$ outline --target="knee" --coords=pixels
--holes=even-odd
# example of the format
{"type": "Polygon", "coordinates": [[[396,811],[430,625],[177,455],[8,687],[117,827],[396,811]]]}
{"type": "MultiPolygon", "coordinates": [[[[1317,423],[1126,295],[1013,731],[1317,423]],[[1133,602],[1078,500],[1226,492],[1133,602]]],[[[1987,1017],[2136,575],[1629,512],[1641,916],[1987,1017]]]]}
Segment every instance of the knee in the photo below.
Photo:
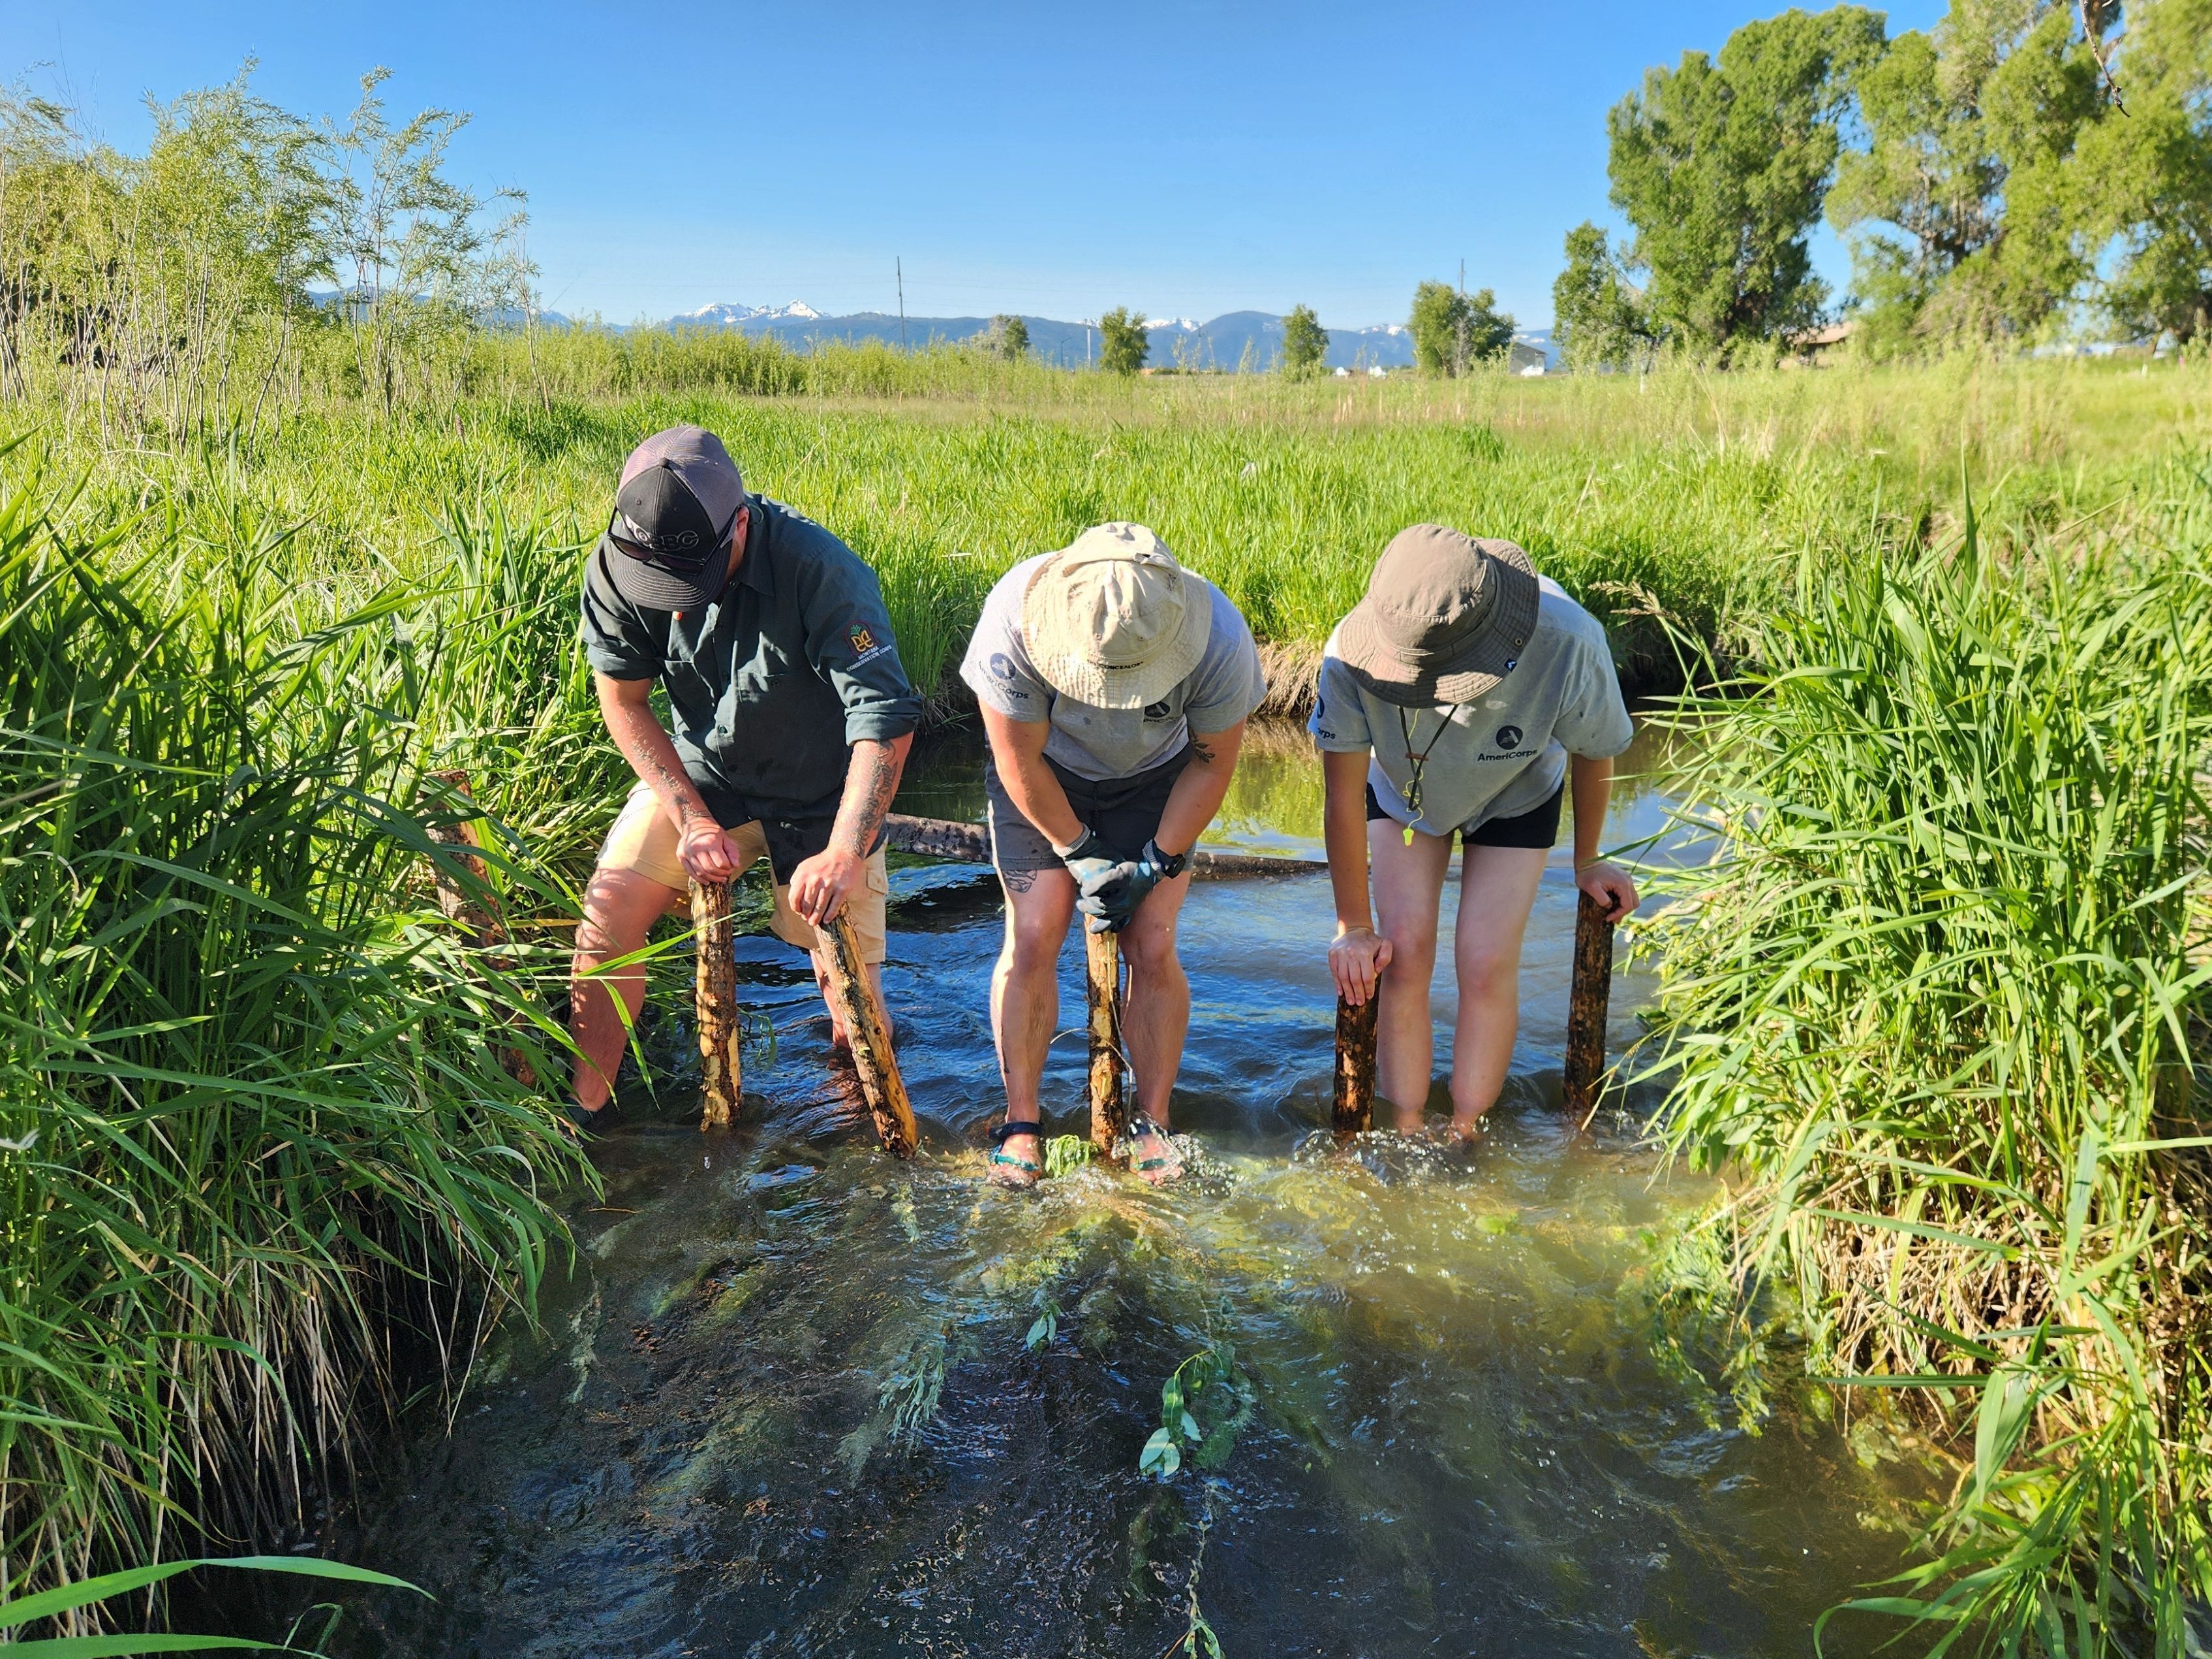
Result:
{"type": "Polygon", "coordinates": [[[630,890],[626,884],[601,871],[587,885],[583,896],[582,913],[574,939],[577,963],[583,965],[637,951],[645,944],[658,908],[647,896],[630,890]]]}
{"type": "Polygon", "coordinates": [[[1123,933],[1121,949],[1133,972],[1155,975],[1170,972],[1178,965],[1176,933],[1172,928],[1133,927],[1123,933]]]}
{"type": "Polygon", "coordinates": [[[1392,946],[1389,973],[1413,975],[1425,982],[1434,969],[1437,944],[1434,931],[1401,925],[1384,929],[1383,936],[1392,946]]]}
{"type": "Polygon", "coordinates": [[[1051,975],[1054,970],[1066,930],[1064,920],[1055,926],[1024,921],[1008,927],[1001,959],[1004,970],[1013,975],[1025,977],[1051,975]]]}
{"type": "Polygon", "coordinates": [[[1517,952],[1485,945],[1461,948],[1456,953],[1456,972],[1462,997],[1488,1000],[1517,995],[1519,963],[1517,952]]]}

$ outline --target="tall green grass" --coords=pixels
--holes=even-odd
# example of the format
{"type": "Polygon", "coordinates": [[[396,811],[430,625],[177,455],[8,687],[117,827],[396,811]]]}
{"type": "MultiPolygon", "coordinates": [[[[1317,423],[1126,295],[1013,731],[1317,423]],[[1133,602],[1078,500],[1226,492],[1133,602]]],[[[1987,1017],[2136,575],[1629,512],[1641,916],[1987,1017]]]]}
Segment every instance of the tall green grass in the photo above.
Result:
{"type": "Polygon", "coordinates": [[[1659,1125],[1674,1151],[1742,1182],[1717,1226],[1747,1289],[1793,1291],[1818,1370],[1899,1397],[1957,1457],[1957,1487],[1929,1527],[1924,1561],[1850,1615],[1896,1614],[1920,1624],[1933,1651],[1960,1643],[2008,1654],[2181,1656],[2201,1652],[2212,1595],[2212,1182],[2190,1024],[2206,1005],[2207,759],[2212,759],[2212,473],[2177,465],[2134,511],[2001,546],[1967,515],[1959,540],[1905,560],[1805,558],[1789,604],[1752,629],[1756,669],[1725,696],[1689,700],[1682,717],[1708,744],[1690,789],[1718,853],[1646,933],[1665,967],[1656,1034],[1674,1081],[1659,1125]]]}
{"type": "MultiPolygon", "coordinates": [[[[160,507],[89,539],[58,527],[70,495],[17,451],[0,459],[0,1599],[193,1547],[202,1537],[271,1537],[298,1520],[310,1491],[343,1466],[348,1436],[415,1356],[465,1367],[481,1322],[530,1297],[562,1234],[550,1194],[588,1172],[548,1097],[509,1079],[496,1054],[517,1044],[550,1073],[561,1049],[517,953],[492,957],[444,926],[428,892],[428,824],[463,809],[423,780],[447,732],[476,721],[476,678],[450,665],[495,657],[497,634],[394,584],[355,605],[282,580],[282,531],[193,544],[184,514],[160,507]],[[510,1029],[515,1009],[538,1009],[538,1024],[510,1029]]],[[[508,903],[564,904],[566,896],[494,835],[508,903]]]]}

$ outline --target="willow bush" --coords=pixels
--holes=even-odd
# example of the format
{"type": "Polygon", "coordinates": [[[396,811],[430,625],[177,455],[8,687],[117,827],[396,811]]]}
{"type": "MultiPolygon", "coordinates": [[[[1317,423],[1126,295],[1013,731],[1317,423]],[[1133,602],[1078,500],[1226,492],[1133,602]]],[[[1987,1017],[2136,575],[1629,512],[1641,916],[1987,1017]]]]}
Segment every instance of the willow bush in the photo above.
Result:
{"type": "MultiPolygon", "coordinates": [[[[341,1462],[347,1432],[411,1360],[465,1364],[480,1322],[531,1297],[562,1233],[550,1189],[589,1176],[549,1096],[510,1079],[498,1055],[518,1047],[545,1073],[562,1053],[523,951],[494,955],[447,927],[428,892],[429,824],[464,810],[423,776],[430,738],[471,712],[436,703],[443,658],[482,652],[483,630],[441,626],[422,595],[396,586],[349,608],[270,579],[283,533],[188,548],[171,515],[81,539],[56,528],[65,496],[17,453],[0,455],[0,1599],[81,1578],[109,1563],[155,1562],[206,1537],[271,1536],[299,1523],[301,1498],[341,1462]]],[[[566,899],[496,834],[497,883],[510,905],[566,899]]]]}
{"type": "Polygon", "coordinates": [[[1855,1609],[1919,1620],[1939,1650],[1963,1641],[2008,1653],[2172,1656],[2202,1652],[2212,1571],[2204,1496],[2212,1466],[2212,1204],[2191,1030],[2204,999],[2207,752],[2212,752],[2212,477],[2180,467],[2121,522],[1995,549],[1967,514],[1961,541],[1908,558],[1805,559],[1793,600],[1751,629],[1757,670],[1724,695],[1686,700],[1682,717],[1708,744],[1689,791],[1717,851],[1646,933],[1664,963],[1656,1034],[1673,1082],[1658,1124],[1673,1151],[1741,1179],[1717,1225],[1743,1286],[1790,1291],[1820,1371],[1896,1393],[1957,1459],[1957,1487],[1929,1528],[1923,1561],[1855,1609]]]}

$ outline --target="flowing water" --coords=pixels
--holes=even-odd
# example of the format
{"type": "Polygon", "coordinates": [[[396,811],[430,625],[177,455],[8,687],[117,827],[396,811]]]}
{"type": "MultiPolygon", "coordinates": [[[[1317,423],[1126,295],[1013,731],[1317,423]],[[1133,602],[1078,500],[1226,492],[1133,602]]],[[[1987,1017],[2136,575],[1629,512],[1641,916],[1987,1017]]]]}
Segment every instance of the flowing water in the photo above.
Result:
{"type": "MultiPolygon", "coordinates": [[[[1323,956],[1331,914],[1325,876],[1195,884],[1182,933],[1196,1008],[1173,1115],[1206,1149],[1203,1176],[1166,1193],[1093,1167],[1017,1195],[985,1188],[981,1137],[999,1104],[985,994],[998,932],[995,885],[977,868],[917,864],[896,871],[888,988],[927,1146],[908,1166],[874,1149],[797,955],[763,936],[744,940],[741,994],[779,1028],[775,1057],[751,1063],[741,1127],[702,1136],[680,1085],[626,1091],[631,1117],[604,1146],[605,1200],[576,1211],[579,1271],[549,1293],[542,1331],[502,1339],[452,1423],[422,1424],[343,1553],[432,1591],[356,1602],[351,1651],[394,1656],[1163,1655],[1204,1620],[1229,1656],[1806,1654],[1820,1612],[1897,1565],[1903,1473],[1867,1429],[1850,1434],[1788,1398],[1752,1433],[1703,1368],[1662,1360],[1650,1297],[1675,1224],[1717,1190],[1707,1179],[1660,1172],[1633,1131],[1635,1099],[1577,1135],[1559,1108],[1574,891],[1564,848],[1547,871],[1529,933],[1516,1071],[1482,1140],[1459,1156],[1381,1136],[1342,1158],[1325,1144],[1333,1005],[1323,956]],[[1172,1478],[1139,1472],[1171,1373],[1199,1354],[1187,1425],[1172,1478]]],[[[1319,776],[1300,743],[1256,744],[1216,838],[1318,856],[1319,776]]],[[[1070,943],[1046,1110],[1058,1129],[1084,1128],[1081,950],[1070,943]]],[[[977,815],[976,757],[953,750],[919,767],[901,805],[940,817],[977,815]]],[[[1651,783],[1619,791],[1613,840],[1658,830],[1666,799],[1651,783]]],[[[1640,980],[1615,984],[1613,1048],[1633,1039],[1640,980]]],[[[1438,982],[1439,1072],[1449,1064],[1449,972],[1438,982]]]]}

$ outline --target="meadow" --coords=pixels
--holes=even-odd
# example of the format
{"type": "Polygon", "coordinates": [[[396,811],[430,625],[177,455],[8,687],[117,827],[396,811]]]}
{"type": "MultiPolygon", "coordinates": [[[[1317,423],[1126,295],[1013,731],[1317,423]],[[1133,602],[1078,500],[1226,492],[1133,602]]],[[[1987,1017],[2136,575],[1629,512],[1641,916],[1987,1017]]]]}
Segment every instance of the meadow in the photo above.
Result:
{"type": "Polygon", "coordinates": [[[1738,1202],[1716,1218],[1746,1342],[1785,1319],[1823,1369],[1876,1375],[1962,1453],[1959,1500],[1929,1522],[1929,1576],[1898,1591],[1938,1601],[1934,1630],[2045,1651],[2183,1654],[2212,1588],[2201,1506],[2209,1422],[2200,1352],[2206,1234],[2192,1091],[2203,981],[2212,376],[2201,363],[1952,362],[1913,368],[1344,382],[1068,374],[952,350],[781,352],[738,339],[584,334],[477,337],[429,392],[392,409],[367,403],[322,359],[173,410],[61,371],[0,409],[0,677],[3,683],[0,1134],[9,1282],[0,1322],[0,1595],[227,1539],[283,1536],[399,1392],[432,1378],[456,1389],[489,1322],[527,1313],[564,1247],[557,1199],[592,1178],[548,1091],[516,1084],[493,1058],[506,1045],[560,1074],[558,942],[483,948],[444,924],[429,890],[430,824],[483,811],[494,902],[518,918],[562,913],[623,782],[574,646],[574,580],[627,448],[676,419],[720,431],[757,488],[824,521],[878,568],[909,672],[956,720],[952,665],[994,576],[1101,519],[1139,518],[1239,603],[1269,648],[1279,707],[1294,708],[1315,654],[1390,533],[1423,518],[1515,539],[1611,624],[1624,676],[1716,740],[1697,795],[1727,854],[1648,938],[1671,975],[1658,1018],[1674,1089],[1658,1127],[1682,1153],[1741,1177],[1738,1202]],[[474,807],[431,775],[455,765],[476,780],[474,807]]]}

